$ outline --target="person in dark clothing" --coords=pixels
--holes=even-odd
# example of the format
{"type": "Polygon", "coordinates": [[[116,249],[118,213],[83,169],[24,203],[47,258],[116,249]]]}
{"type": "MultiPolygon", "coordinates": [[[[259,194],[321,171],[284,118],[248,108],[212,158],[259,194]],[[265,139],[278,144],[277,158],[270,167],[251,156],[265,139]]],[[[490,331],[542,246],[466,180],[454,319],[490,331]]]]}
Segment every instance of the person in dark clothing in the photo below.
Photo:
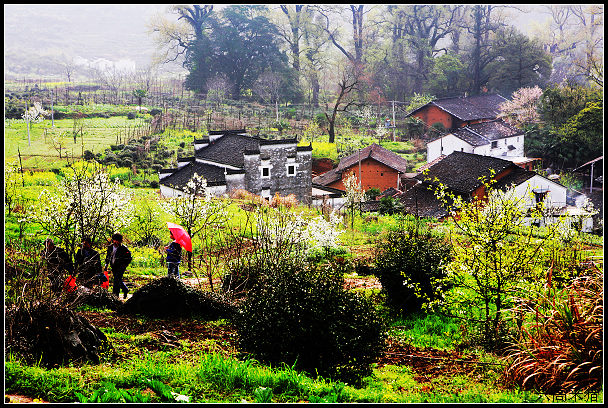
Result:
{"type": "Polygon", "coordinates": [[[75,265],[78,279],[82,285],[90,288],[101,283],[102,268],[99,251],[98,252],[92,248],[91,239],[88,237],[84,237],[82,241],[82,247],[77,252],[75,256],[75,265]]]}
{"type": "Polygon", "coordinates": [[[108,266],[111,266],[111,270],[113,275],[113,292],[118,298],[122,288],[124,297],[126,299],[129,289],[122,280],[125,270],[132,260],[132,256],[128,248],[124,245],[122,243],[123,238],[121,234],[117,233],[112,235],[112,244],[107,247],[104,271],[107,270],[108,266]]]}
{"type": "Polygon", "coordinates": [[[46,261],[47,271],[51,286],[51,290],[54,292],[60,292],[62,289],[68,275],[74,274],[74,269],[72,261],[65,250],[55,245],[52,239],[49,238],[44,241],[45,247],[41,258],[46,261]]]}
{"type": "Polygon", "coordinates": [[[168,276],[180,278],[179,270],[179,266],[181,259],[181,248],[180,244],[176,242],[172,232],[170,232],[170,235],[173,240],[169,245],[170,246],[165,247],[167,254],[166,261],[168,269],[168,276]]]}

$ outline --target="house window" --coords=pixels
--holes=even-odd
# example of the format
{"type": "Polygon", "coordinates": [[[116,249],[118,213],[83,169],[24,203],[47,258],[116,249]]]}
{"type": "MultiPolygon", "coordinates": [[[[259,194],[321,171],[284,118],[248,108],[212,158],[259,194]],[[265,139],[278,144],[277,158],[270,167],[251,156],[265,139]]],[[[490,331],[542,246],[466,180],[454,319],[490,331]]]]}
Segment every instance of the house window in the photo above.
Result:
{"type": "Polygon", "coordinates": [[[498,143],[497,141],[493,141],[491,144],[491,148],[496,148],[498,147],[498,143]]]}
{"type": "Polygon", "coordinates": [[[270,167],[262,167],[261,172],[261,177],[264,178],[270,178],[270,167]]]}
{"type": "Polygon", "coordinates": [[[533,191],[535,198],[535,203],[538,204],[542,203],[546,198],[549,191],[548,189],[537,189],[533,191]]]}
{"type": "Polygon", "coordinates": [[[290,176],[294,176],[296,173],[296,166],[291,164],[287,166],[287,175],[290,176]]]}

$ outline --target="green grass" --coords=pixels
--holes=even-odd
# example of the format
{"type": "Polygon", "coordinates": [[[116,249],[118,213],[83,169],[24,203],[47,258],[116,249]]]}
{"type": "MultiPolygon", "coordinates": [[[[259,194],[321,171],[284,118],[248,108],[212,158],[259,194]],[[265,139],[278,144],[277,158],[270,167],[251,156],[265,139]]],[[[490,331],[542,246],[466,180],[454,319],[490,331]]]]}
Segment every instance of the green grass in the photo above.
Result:
{"type": "MultiPolygon", "coordinates": [[[[472,376],[436,377],[429,381],[420,381],[417,374],[408,367],[387,366],[374,369],[374,375],[367,378],[363,387],[358,388],[321,378],[312,378],[286,367],[267,367],[253,360],[238,360],[218,354],[201,354],[196,358],[190,360],[175,358],[179,352],[161,352],[123,361],[120,366],[103,364],[98,366],[67,367],[49,370],[36,367],[28,367],[9,357],[6,366],[6,393],[20,393],[54,402],[77,402],[76,393],[91,395],[104,384],[112,384],[115,388],[124,389],[133,394],[140,393],[150,385],[151,381],[163,383],[164,388],[188,397],[191,402],[269,402],[261,398],[271,398],[272,402],[439,402],[534,402],[542,397],[538,394],[513,390],[504,390],[492,382],[496,375],[476,381],[472,376]]],[[[122,340],[142,340],[146,336],[134,336],[128,339],[123,335],[122,340]]],[[[151,396],[151,402],[163,400],[158,394],[151,396]]],[[[114,335],[113,340],[119,340],[119,336],[114,335]]]]}
{"type": "Polygon", "coordinates": [[[18,161],[18,151],[21,155],[23,168],[43,170],[63,167],[67,162],[65,158],[59,160],[59,154],[53,144],[53,137],[61,141],[61,145],[65,148],[62,152],[62,157],[66,154],[71,156],[79,157],[85,149],[97,153],[101,153],[112,144],[117,144],[117,138],[121,132],[124,138],[124,129],[129,127],[142,126],[146,123],[141,118],[130,120],[123,116],[116,116],[108,118],[97,118],[83,119],[84,139],[78,137],[75,144],[72,135],[74,121],[70,119],[54,120],[56,126],[52,127],[51,120],[46,119],[40,123],[30,124],[30,144],[28,144],[27,129],[26,123],[21,120],[5,120],[5,162],[18,161]]]}
{"type": "Polygon", "coordinates": [[[458,320],[437,314],[425,314],[421,313],[405,319],[394,321],[390,330],[391,335],[404,339],[409,344],[420,348],[430,347],[441,350],[453,349],[464,340],[461,335],[462,331],[458,320]]]}
{"type": "MultiPolygon", "coordinates": [[[[112,384],[114,388],[127,390],[131,396],[140,394],[154,382],[158,385],[152,388],[156,393],[146,393],[151,402],[163,401],[163,389],[188,397],[191,402],[267,402],[269,397],[274,402],[457,402],[533,402],[541,398],[537,394],[515,390],[504,390],[493,383],[496,375],[476,380],[473,376],[435,377],[430,382],[417,379],[418,375],[408,367],[387,366],[374,369],[374,375],[367,378],[363,387],[359,388],[321,378],[312,378],[287,367],[267,367],[251,359],[239,360],[218,354],[203,353],[194,358],[179,358],[181,350],[143,354],[141,358],[124,360],[117,364],[104,363],[98,366],[65,367],[51,370],[26,366],[11,356],[6,360],[6,393],[19,393],[53,402],[74,402],[78,400],[77,392],[88,397],[105,384],[112,384]]],[[[128,337],[110,334],[112,340],[147,341],[145,336],[128,337]]]]}

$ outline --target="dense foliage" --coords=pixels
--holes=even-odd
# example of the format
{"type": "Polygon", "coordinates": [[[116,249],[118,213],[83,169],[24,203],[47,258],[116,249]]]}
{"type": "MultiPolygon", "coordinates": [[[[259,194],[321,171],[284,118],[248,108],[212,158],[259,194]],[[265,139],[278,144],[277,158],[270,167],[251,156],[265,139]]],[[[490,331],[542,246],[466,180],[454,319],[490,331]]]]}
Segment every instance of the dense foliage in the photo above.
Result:
{"type": "Polygon", "coordinates": [[[439,235],[411,220],[407,222],[402,220],[400,224],[396,229],[389,231],[386,237],[376,244],[375,265],[374,273],[379,279],[386,294],[387,303],[399,314],[407,315],[420,311],[424,303],[441,298],[444,288],[438,285],[439,280],[445,277],[444,267],[450,259],[451,250],[448,243],[439,235]]]}
{"type": "Polygon", "coordinates": [[[273,364],[286,363],[310,372],[337,378],[351,382],[357,382],[372,371],[370,365],[381,352],[384,344],[384,324],[369,301],[362,296],[344,289],[344,278],[345,266],[337,263],[314,266],[292,262],[284,263],[267,272],[267,277],[259,282],[249,291],[248,296],[236,320],[241,346],[262,360],[273,364]]]}

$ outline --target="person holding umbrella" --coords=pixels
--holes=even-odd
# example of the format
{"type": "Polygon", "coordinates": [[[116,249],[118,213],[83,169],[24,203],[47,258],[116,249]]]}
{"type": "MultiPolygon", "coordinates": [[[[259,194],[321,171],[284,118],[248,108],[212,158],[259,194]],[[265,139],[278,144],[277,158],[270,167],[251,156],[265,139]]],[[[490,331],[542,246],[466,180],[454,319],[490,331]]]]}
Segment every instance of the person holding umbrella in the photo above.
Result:
{"type": "Polygon", "coordinates": [[[169,246],[165,247],[167,254],[166,260],[168,269],[168,276],[176,276],[180,279],[179,268],[179,264],[181,260],[181,246],[188,252],[192,252],[192,246],[191,239],[189,235],[182,226],[169,222],[167,222],[171,237],[173,241],[169,246]]]}
{"type": "Polygon", "coordinates": [[[169,245],[165,247],[166,253],[167,251],[166,261],[168,269],[168,277],[175,277],[180,279],[179,269],[179,265],[181,261],[181,245],[176,241],[172,231],[170,229],[170,236],[173,241],[169,245]]]}

